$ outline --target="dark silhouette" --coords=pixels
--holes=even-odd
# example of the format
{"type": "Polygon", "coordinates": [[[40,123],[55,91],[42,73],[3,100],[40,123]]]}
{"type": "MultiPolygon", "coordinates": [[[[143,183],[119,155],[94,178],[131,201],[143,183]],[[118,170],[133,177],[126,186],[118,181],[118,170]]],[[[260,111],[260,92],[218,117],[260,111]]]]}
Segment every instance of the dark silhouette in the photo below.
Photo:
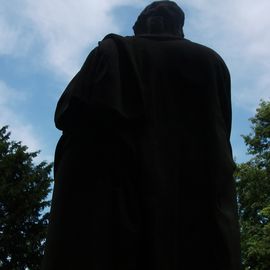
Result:
{"type": "Polygon", "coordinates": [[[184,12],[172,1],[157,1],[146,7],[134,25],[135,36],[125,37],[113,34],[107,35],[90,54],[81,69],[67,87],[58,103],[55,118],[56,126],[64,132],[57,146],[55,158],[55,182],[46,252],[43,269],[133,270],[137,269],[170,270],[183,269],[240,270],[239,234],[235,186],[233,175],[235,167],[232,157],[230,142],[231,120],[230,77],[227,67],[219,55],[211,49],[185,39],[182,29],[184,24],[184,12]]]}

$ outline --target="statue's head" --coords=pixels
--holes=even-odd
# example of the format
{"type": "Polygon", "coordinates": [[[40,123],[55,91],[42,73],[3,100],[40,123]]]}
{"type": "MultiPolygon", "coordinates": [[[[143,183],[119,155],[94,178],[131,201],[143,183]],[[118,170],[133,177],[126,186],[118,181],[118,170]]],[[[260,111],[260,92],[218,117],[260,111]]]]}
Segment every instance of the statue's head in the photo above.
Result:
{"type": "Polygon", "coordinates": [[[141,13],[138,17],[133,27],[134,33],[135,35],[152,34],[164,34],[177,35],[182,37],[184,36],[183,31],[184,22],[185,16],[183,11],[175,2],[171,1],[155,1],[146,7],[141,13]]]}

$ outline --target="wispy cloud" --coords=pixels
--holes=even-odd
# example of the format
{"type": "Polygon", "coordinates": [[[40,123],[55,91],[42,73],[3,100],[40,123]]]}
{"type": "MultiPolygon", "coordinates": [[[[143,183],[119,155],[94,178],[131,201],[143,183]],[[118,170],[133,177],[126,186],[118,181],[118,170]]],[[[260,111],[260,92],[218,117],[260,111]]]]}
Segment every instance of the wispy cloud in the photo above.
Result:
{"type": "Polygon", "coordinates": [[[78,67],[78,63],[83,50],[93,42],[99,40],[108,30],[117,31],[117,27],[112,22],[110,16],[107,15],[108,9],[101,0],[96,6],[90,1],[48,1],[42,0],[40,1],[26,0],[26,4],[25,13],[33,24],[37,35],[41,38],[44,47],[43,56],[44,65],[45,65],[57,72],[64,75],[71,76],[78,67]]]}
{"type": "Polygon", "coordinates": [[[1,1],[0,20],[0,56],[5,55],[12,57],[24,56],[25,54],[29,53],[34,38],[31,32],[31,25],[27,19],[23,15],[22,1],[16,0],[10,1],[1,1]]]}
{"type": "MultiPolygon", "coordinates": [[[[11,132],[11,139],[18,141],[22,141],[22,143],[28,147],[29,151],[36,151],[42,149],[43,144],[42,143],[35,131],[33,125],[29,124],[29,122],[20,115],[19,112],[18,107],[22,106],[27,97],[23,94],[9,87],[4,81],[0,81],[0,127],[8,125],[11,132]]],[[[52,157],[46,156],[44,156],[42,152],[36,161],[47,160],[52,160],[52,157]]]]}
{"type": "Polygon", "coordinates": [[[0,17],[0,30],[1,28],[0,35],[0,41],[1,39],[0,48],[0,55],[6,55],[10,54],[14,51],[18,38],[18,32],[17,30],[12,28],[3,17],[0,17]]]}
{"type": "Polygon", "coordinates": [[[28,53],[33,53],[29,48],[39,45],[43,46],[41,52],[37,56],[43,65],[57,74],[70,77],[79,67],[82,53],[96,44],[106,34],[112,32],[118,32],[119,29],[112,15],[112,11],[116,6],[127,5],[141,5],[146,1],[140,0],[101,0],[97,1],[81,0],[76,1],[70,0],[54,0],[56,1],[37,0],[12,0],[13,3],[7,3],[3,5],[3,17],[0,21],[0,39],[6,41],[0,45],[0,53],[5,54],[14,54],[18,48],[28,48],[28,53]],[[14,9],[14,3],[17,3],[18,9],[14,9]],[[27,47],[26,45],[26,39],[28,42],[27,47]]]}

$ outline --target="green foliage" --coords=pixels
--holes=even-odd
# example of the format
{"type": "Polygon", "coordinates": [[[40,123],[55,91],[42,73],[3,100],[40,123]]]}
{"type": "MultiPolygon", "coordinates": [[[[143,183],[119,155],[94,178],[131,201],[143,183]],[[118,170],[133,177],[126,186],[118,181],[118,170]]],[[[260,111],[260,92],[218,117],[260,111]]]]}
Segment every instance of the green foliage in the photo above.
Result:
{"type": "Polygon", "coordinates": [[[270,158],[270,102],[261,101],[260,106],[257,108],[255,117],[251,118],[250,120],[252,124],[251,128],[253,132],[248,135],[243,137],[248,148],[248,153],[255,156],[255,160],[257,165],[261,167],[268,167],[268,171],[270,166],[269,162],[270,158]]]}
{"type": "Polygon", "coordinates": [[[48,223],[48,213],[45,213],[46,208],[50,206],[50,202],[47,197],[51,190],[51,184],[52,180],[50,176],[52,165],[45,162],[35,165],[33,160],[40,152],[27,152],[27,147],[18,142],[10,141],[10,135],[6,126],[0,129],[0,225],[0,269],[17,270],[29,269],[31,270],[40,269],[40,265],[44,250],[44,246],[46,231],[48,223]]]}
{"type": "Polygon", "coordinates": [[[248,135],[243,137],[248,148],[248,153],[252,155],[250,161],[238,165],[236,173],[239,209],[241,232],[241,238],[242,254],[244,269],[261,270],[270,270],[270,102],[262,101],[254,117],[250,119],[252,124],[251,128],[252,132],[248,135]]]}

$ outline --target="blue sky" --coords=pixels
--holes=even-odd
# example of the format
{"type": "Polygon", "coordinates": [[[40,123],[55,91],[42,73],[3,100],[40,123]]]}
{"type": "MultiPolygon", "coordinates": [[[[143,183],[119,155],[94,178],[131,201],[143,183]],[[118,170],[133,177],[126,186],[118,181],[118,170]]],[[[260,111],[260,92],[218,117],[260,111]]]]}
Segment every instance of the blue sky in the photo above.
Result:
{"type": "MultiPolygon", "coordinates": [[[[132,26],[139,12],[152,1],[136,0],[101,0],[97,1],[85,0],[2,0],[0,14],[0,126],[9,125],[13,140],[20,140],[29,147],[30,151],[41,150],[38,161],[42,160],[53,161],[55,146],[61,133],[54,127],[53,119],[56,103],[67,84],[77,72],[88,54],[106,34],[112,32],[123,35],[132,35],[132,26]]],[[[233,125],[231,140],[237,162],[246,161],[246,148],[240,135],[250,133],[250,125],[248,118],[253,116],[260,99],[270,99],[270,52],[269,48],[270,40],[270,0],[229,0],[225,1],[203,0],[183,0],[176,2],[182,7],[186,14],[186,20],[184,30],[186,38],[210,47],[219,53],[227,64],[231,73],[232,83],[233,125]]]]}

